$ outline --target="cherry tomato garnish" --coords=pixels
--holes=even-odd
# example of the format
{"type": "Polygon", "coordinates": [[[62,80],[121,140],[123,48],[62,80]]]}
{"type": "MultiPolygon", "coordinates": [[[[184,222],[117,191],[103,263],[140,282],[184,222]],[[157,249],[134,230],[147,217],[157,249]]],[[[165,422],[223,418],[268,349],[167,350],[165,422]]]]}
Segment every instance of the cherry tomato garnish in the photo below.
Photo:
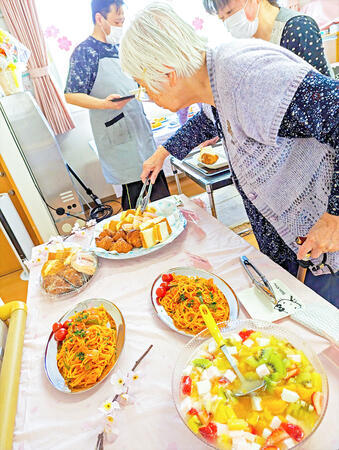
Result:
{"type": "Polygon", "coordinates": [[[304,435],[304,432],[300,426],[294,424],[288,423],[282,423],[281,426],[282,429],[291,437],[296,441],[299,442],[303,439],[304,435]]]}
{"type": "Polygon", "coordinates": [[[54,339],[59,342],[63,341],[65,339],[68,332],[65,328],[61,328],[55,332],[54,335],[54,339]]]}
{"type": "Polygon", "coordinates": [[[173,275],[171,274],[163,274],[162,277],[162,281],[167,282],[171,282],[173,279],[173,275]]]}
{"type": "Polygon", "coordinates": [[[166,290],[162,287],[160,287],[156,289],[156,295],[159,297],[164,297],[166,294],[166,290]]]}
{"type": "Polygon", "coordinates": [[[205,439],[210,441],[215,439],[217,435],[217,425],[212,422],[210,422],[207,426],[203,427],[200,427],[199,430],[200,433],[205,439]]]}
{"type": "Polygon", "coordinates": [[[169,283],[168,282],[164,282],[160,284],[161,285],[159,286],[163,288],[167,291],[169,287],[169,283]]]}
{"type": "Polygon", "coordinates": [[[53,333],[54,333],[63,327],[63,325],[61,323],[57,322],[55,323],[54,323],[52,327],[53,333]]]}
{"type": "Polygon", "coordinates": [[[253,330],[248,330],[244,331],[240,331],[239,333],[239,337],[240,336],[243,342],[255,331],[253,330]]]}
{"type": "Polygon", "coordinates": [[[192,391],[192,381],[190,377],[191,376],[183,376],[182,379],[182,391],[184,395],[190,395],[192,391]]]}
{"type": "Polygon", "coordinates": [[[72,322],[70,320],[66,320],[62,326],[63,328],[68,329],[68,328],[71,324],[72,322]]]}

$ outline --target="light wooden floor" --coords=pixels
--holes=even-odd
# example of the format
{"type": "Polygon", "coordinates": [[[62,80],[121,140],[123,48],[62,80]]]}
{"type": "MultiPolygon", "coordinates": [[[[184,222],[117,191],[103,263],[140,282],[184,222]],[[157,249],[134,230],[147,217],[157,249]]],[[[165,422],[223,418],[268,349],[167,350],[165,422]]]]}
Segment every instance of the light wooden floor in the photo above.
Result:
{"type": "MultiPolygon", "coordinates": [[[[21,280],[20,275],[21,271],[17,271],[10,274],[0,277],[0,297],[5,302],[16,300],[26,301],[27,294],[28,282],[21,280]]],[[[204,190],[191,180],[185,177],[181,178],[181,184],[182,192],[189,197],[195,196],[204,192],[204,190]]],[[[241,236],[252,245],[258,248],[257,242],[252,231],[249,223],[244,224],[233,228],[233,231],[241,236]]],[[[169,187],[171,194],[178,194],[175,180],[169,182],[169,187]]],[[[117,211],[117,206],[113,202],[114,211],[117,211]]]]}

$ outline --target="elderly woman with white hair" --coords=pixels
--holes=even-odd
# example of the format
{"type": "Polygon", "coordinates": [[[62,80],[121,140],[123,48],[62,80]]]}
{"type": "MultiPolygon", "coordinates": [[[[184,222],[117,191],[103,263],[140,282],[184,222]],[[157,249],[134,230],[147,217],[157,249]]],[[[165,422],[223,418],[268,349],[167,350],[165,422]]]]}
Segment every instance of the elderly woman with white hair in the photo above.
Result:
{"type": "MultiPolygon", "coordinates": [[[[122,68],[144,87],[151,99],[160,106],[176,111],[191,104],[200,102],[216,107],[213,120],[223,140],[233,174],[242,190],[284,243],[286,261],[292,264],[284,267],[292,273],[297,269],[297,259],[303,259],[310,251],[313,268],[306,278],[306,283],[330,302],[337,304],[339,288],[339,208],[335,215],[327,210],[338,204],[339,90],[339,83],[313,70],[311,66],[287,50],[259,40],[237,40],[226,43],[213,50],[207,47],[206,42],[166,4],[153,3],[140,12],[125,32],[120,49],[122,68]],[[299,248],[296,243],[297,236],[307,236],[305,243],[299,248]],[[327,265],[320,266],[322,253],[327,253],[327,265]]],[[[151,173],[153,183],[169,152],[159,147],[152,157],[144,163],[143,178],[151,173]]],[[[192,147],[171,149],[170,153],[182,160],[192,147]]],[[[197,144],[210,137],[202,128],[197,144]]]]}

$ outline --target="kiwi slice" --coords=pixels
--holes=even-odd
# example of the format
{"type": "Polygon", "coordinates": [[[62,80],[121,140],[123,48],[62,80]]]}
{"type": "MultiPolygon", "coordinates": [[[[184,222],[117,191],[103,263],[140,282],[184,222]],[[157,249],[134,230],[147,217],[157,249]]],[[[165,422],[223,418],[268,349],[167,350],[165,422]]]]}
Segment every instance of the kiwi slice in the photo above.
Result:
{"type": "Polygon", "coordinates": [[[308,388],[312,388],[312,380],[311,373],[307,372],[301,372],[296,378],[297,383],[299,383],[303,385],[304,387],[308,388]]]}
{"type": "Polygon", "coordinates": [[[272,380],[270,376],[266,376],[264,377],[265,385],[265,390],[270,393],[273,393],[275,388],[276,387],[278,383],[272,380]]]}
{"type": "Polygon", "coordinates": [[[268,362],[273,352],[273,349],[269,347],[267,347],[262,349],[261,348],[259,355],[257,359],[258,361],[258,365],[260,365],[268,362]]]}
{"type": "Polygon", "coordinates": [[[246,358],[245,361],[250,367],[255,368],[259,365],[259,363],[257,359],[253,356],[250,356],[246,358]]]}
{"type": "Polygon", "coordinates": [[[274,354],[271,354],[267,363],[267,365],[271,371],[271,375],[269,375],[272,381],[279,381],[286,376],[286,369],[285,365],[283,361],[277,354],[273,353],[274,354]]]}

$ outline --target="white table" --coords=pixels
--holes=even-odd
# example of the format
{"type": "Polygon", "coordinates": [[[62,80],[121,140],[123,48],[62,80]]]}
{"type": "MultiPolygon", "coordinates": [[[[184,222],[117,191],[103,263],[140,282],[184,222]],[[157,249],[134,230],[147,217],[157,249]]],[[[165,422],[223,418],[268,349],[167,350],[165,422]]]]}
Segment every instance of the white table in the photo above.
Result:
{"type": "MultiPolygon", "coordinates": [[[[245,254],[270,279],[279,278],[299,297],[307,304],[318,303],[329,309],[329,314],[338,313],[335,308],[219,222],[193,202],[182,196],[186,207],[197,212],[200,218],[199,227],[189,223],[183,234],[167,247],[140,259],[117,261],[102,260],[99,272],[85,290],[75,297],[62,300],[50,300],[42,295],[38,282],[41,267],[37,266],[32,269],[27,298],[28,312],[13,450],[94,450],[97,436],[102,429],[101,413],[97,410],[101,403],[112,396],[112,386],[108,379],[95,389],[83,394],[67,395],[55,390],[48,381],[43,368],[44,349],[53,323],[78,302],[90,298],[105,298],[114,302],[123,313],[126,323],[126,343],[117,368],[126,373],[151,343],[155,346],[140,366],[140,382],[136,392],[136,404],[128,407],[119,413],[116,423],[120,433],[116,442],[104,449],[136,450],[207,450],[206,446],[193,436],[179,418],[172,399],[171,388],[171,378],[176,359],[188,339],[168,329],[155,315],[150,299],[150,289],[155,276],[172,268],[189,264],[186,251],[207,258],[213,267],[213,271],[227,281],[236,292],[250,287],[249,279],[240,265],[239,256],[245,254]]],[[[310,450],[338,450],[338,404],[339,378],[333,364],[322,358],[329,380],[330,394],[327,412],[322,423],[312,438],[299,448],[310,450]]],[[[301,336],[319,353],[328,348],[328,342],[286,318],[280,324],[301,336]]],[[[241,310],[240,317],[246,317],[245,311],[241,310]]]]}

